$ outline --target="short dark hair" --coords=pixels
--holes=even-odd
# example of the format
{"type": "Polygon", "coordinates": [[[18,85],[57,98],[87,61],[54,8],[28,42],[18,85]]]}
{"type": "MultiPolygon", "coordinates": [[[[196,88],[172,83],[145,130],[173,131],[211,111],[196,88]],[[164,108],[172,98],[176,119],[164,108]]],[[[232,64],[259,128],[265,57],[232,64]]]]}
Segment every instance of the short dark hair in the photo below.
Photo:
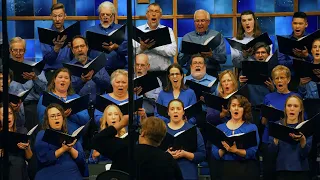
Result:
{"type": "Polygon", "coordinates": [[[195,54],[193,54],[190,59],[190,65],[192,65],[192,62],[194,58],[199,58],[197,57],[203,58],[204,62],[205,65],[206,63],[206,61],[204,57],[199,53],[195,54]]]}
{"type": "Polygon", "coordinates": [[[293,16],[293,20],[295,18],[302,18],[306,20],[307,22],[307,17],[306,13],[302,12],[295,12],[293,16]]]}
{"type": "Polygon", "coordinates": [[[65,13],[65,8],[64,4],[60,3],[56,3],[58,4],[53,4],[51,8],[51,12],[54,10],[60,9],[64,9],[63,10],[65,13]]]}
{"type": "Polygon", "coordinates": [[[88,42],[86,38],[80,35],[77,35],[73,37],[71,42],[71,46],[73,49],[73,41],[78,38],[83,39],[86,45],[87,46],[88,46],[88,42]]]}
{"type": "Polygon", "coordinates": [[[264,47],[266,51],[269,55],[271,50],[270,48],[271,47],[266,44],[267,43],[262,42],[258,42],[254,45],[253,50],[254,54],[258,49],[263,47],[263,49],[264,47]]]}

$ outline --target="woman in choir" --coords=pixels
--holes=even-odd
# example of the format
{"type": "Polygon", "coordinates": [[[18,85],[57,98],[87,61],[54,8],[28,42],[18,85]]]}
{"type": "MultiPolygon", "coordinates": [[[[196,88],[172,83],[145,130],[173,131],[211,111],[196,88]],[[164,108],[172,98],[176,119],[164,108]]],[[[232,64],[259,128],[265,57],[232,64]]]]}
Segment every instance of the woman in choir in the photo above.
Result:
{"type": "MultiPolygon", "coordinates": [[[[178,163],[182,173],[184,179],[193,180],[198,179],[198,167],[197,167],[199,163],[205,160],[206,153],[205,148],[204,142],[201,133],[197,128],[197,150],[194,152],[189,152],[182,149],[180,150],[175,150],[173,151],[170,147],[167,151],[172,155],[174,159],[176,159],[178,163]]],[[[170,118],[170,122],[167,125],[167,132],[173,136],[182,131],[186,131],[194,126],[184,120],[184,106],[183,102],[179,99],[174,99],[169,102],[168,107],[168,114],[170,118]]]]}
{"type": "MultiPolygon", "coordinates": [[[[196,103],[197,101],[196,96],[193,90],[185,86],[184,81],[184,76],[183,71],[180,65],[176,63],[170,65],[167,70],[167,85],[159,94],[158,98],[156,102],[164,106],[168,106],[169,102],[174,99],[178,99],[182,101],[184,103],[185,107],[187,107],[196,103]]],[[[167,124],[170,120],[158,114],[156,108],[155,111],[155,116],[160,118],[164,120],[167,124]]],[[[192,124],[196,124],[196,119],[193,117],[188,117],[188,121],[192,124]]]]}
{"type": "Polygon", "coordinates": [[[37,133],[35,144],[35,151],[39,164],[38,164],[40,169],[37,173],[35,179],[36,180],[50,179],[54,180],[59,179],[82,180],[81,170],[83,170],[85,166],[85,154],[80,143],[75,139],[72,143],[68,144],[62,143],[61,147],[57,147],[46,142],[42,141],[44,134],[46,129],[51,129],[65,133],[68,133],[67,128],[67,122],[65,110],[61,106],[57,104],[51,104],[45,109],[44,120],[42,126],[42,130],[37,133]]]}
{"type": "MultiPolygon", "coordinates": [[[[236,78],[234,74],[231,70],[225,70],[219,74],[219,83],[216,92],[213,94],[226,99],[228,96],[238,90],[238,83],[236,78]]],[[[221,112],[215,109],[208,107],[207,110],[206,121],[215,126],[225,122],[229,119],[229,113],[227,107],[222,107],[222,111],[221,112]]]]}
{"type": "Polygon", "coordinates": [[[246,98],[240,95],[233,95],[230,99],[228,105],[228,109],[231,115],[231,119],[225,123],[218,125],[217,128],[224,132],[227,136],[236,135],[242,133],[248,133],[256,130],[257,145],[253,147],[246,149],[238,149],[236,142],[231,146],[224,141],[221,142],[224,148],[225,149],[220,149],[216,146],[212,144],[212,152],[211,157],[217,160],[221,163],[220,170],[213,170],[219,173],[221,180],[228,179],[228,180],[241,179],[250,179],[259,180],[259,166],[256,159],[256,153],[258,149],[259,141],[258,129],[257,129],[256,125],[250,123],[251,117],[251,105],[246,98]]]}
{"type": "MultiPolygon", "coordinates": [[[[20,150],[16,152],[8,152],[9,154],[9,180],[27,180],[29,179],[27,171],[27,166],[26,161],[30,160],[33,155],[30,145],[30,142],[26,143],[21,142],[17,144],[17,146],[20,150]]],[[[16,115],[11,105],[9,105],[8,110],[8,128],[9,132],[14,132],[23,134],[27,134],[27,132],[26,128],[17,128],[16,125],[16,115]]],[[[4,130],[3,129],[3,105],[4,104],[0,103],[0,131],[4,130]]],[[[0,158],[1,160],[4,154],[3,149],[0,149],[0,158]]]]}
{"type": "MultiPolygon", "coordinates": [[[[128,90],[128,73],[127,71],[122,69],[118,69],[111,74],[111,83],[113,91],[110,93],[102,95],[105,98],[115,103],[115,104],[119,104],[127,102],[129,97],[128,90]]],[[[94,113],[95,117],[95,121],[98,126],[100,124],[100,120],[103,115],[103,114],[101,111],[97,110],[96,109],[94,113]]],[[[145,110],[142,107],[138,112],[138,113],[141,118],[145,118],[146,116],[145,110]]]]}
{"type": "MultiPolygon", "coordinates": [[[[312,136],[306,138],[300,131],[300,136],[293,133],[288,134],[293,140],[297,141],[297,144],[290,144],[281,140],[274,138],[270,136],[269,143],[269,151],[276,154],[276,174],[277,180],[305,180],[309,179],[308,174],[309,169],[308,156],[312,143],[312,136]]],[[[304,121],[304,109],[302,100],[299,96],[295,95],[291,95],[286,99],[284,111],[284,119],[275,123],[280,123],[285,126],[289,127],[294,128],[300,123],[304,121]]]]}
{"type": "MultiPolygon", "coordinates": [[[[271,106],[275,108],[280,110],[284,110],[285,104],[286,99],[290,96],[297,93],[292,92],[288,89],[288,85],[291,79],[291,74],[290,69],[285,66],[281,65],[277,65],[272,71],[271,74],[274,85],[275,83],[276,91],[271,93],[270,93],[266,95],[264,101],[263,105],[271,106]]],[[[269,134],[268,125],[268,121],[278,121],[275,119],[267,119],[266,117],[262,117],[261,120],[262,125],[265,125],[264,130],[262,136],[262,144],[261,148],[263,156],[263,173],[264,179],[274,179],[274,170],[275,170],[273,165],[274,163],[274,154],[269,153],[268,150],[269,134]]]]}
{"type": "MultiPolygon", "coordinates": [[[[260,35],[261,35],[261,31],[256,17],[254,13],[252,11],[248,10],[241,13],[240,17],[240,21],[238,24],[237,36],[232,39],[241,43],[245,44],[249,42],[260,35]]],[[[242,69],[241,68],[241,62],[249,57],[252,52],[252,49],[240,51],[231,47],[230,46],[231,52],[231,57],[234,67],[242,69]]]]}
{"type": "MultiPolygon", "coordinates": [[[[52,80],[48,87],[48,92],[52,95],[62,100],[63,101],[67,101],[79,97],[79,95],[74,93],[74,92],[71,85],[71,76],[70,71],[66,68],[61,68],[56,71],[52,80]]],[[[71,114],[72,110],[73,109],[66,109],[64,113],[67,116],[68,133],[71,133],[81,126],[86,124],[89,120],[89,115],[87,110],[84,110],[79,112],[75,114],[71,114]]],[[[45,111],[46,107],[42,105],[43,97],[44,96],[41,96],[37,107],[38,118],[41,124],[42,122],[43,124],[43,120],[45,113],[45,111]]]]}
{"type": "MultiPolygon", "coordinates": [[[[121,111],[118,106],[114,105],[108,105],[105,109],[102,117],[100,120],[100,131],[101,131],[111,125],[115,125],[115,124],[119,123],[123,116],[122,112],[121,111]]],[[[90,164],[94,164],[98,163],[102,161],[107,161],[109,160],[107,157],[101,156],[99,152],[93,149],[89,158],[89,162],[90,164]]],[[[126,128],[125,130],[124,128],[119,131],[118,132],[116,136],[117,137],[121,138],[122,136],[126,134],[126,128]]]]}
{"type": "MultiPolygon", "coordinates": [[[[313,81],[312,81],[310,77],[303,77],[305,78],[300,78],[300,85],[298,89],[299,94],[304,98],[318,99],[319,97],[320,84],[313,81]]],[[[314,60],[313,63],[316,64],[320,64],[320,37],[319,39],[315,39],[313,42],[311,52],[314,60]]],[[[320,77],[320,69],[316,69],[316,70],[312,71],[320,77]]],[[[301,70],[303,70],[302,68],[301,70]]]]}

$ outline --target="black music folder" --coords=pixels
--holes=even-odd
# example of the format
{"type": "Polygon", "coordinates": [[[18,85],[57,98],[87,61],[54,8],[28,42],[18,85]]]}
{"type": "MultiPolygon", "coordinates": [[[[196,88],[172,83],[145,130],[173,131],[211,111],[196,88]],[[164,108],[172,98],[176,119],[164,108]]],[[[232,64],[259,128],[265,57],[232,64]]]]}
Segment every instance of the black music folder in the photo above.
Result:
{"type": "Polygon", "coordinates": [[[245,84],[242,86],[236,91],[232,93],[225,98],[220,97],[210,93],[205,92],[204,91],[202,95],[203,95],[205,102],[205,104],[209,107],[210,107],[219,111],[222,111],[222,107],[223,105],[225,109],[228,109],[228,105],[229,99],[232,95],[241,95],[247,98],[249,101],[250,103],[250,99],[248,98],[247,89],[247,84],[245,84]]]}
{"type": "MultiPolygon", "coordinates": [[[[188,119],[192,117],[194,117],[202,111],[202,106],[203,102],[202,101],[198,101],[198,102],[192,105],[188,106],[184,108],[185,113],[185,117],[186,115],[188,119]]],[[[169,119],[170,118],[168,114],[168,107],[165,106],[157,103],[156,104],[158,114],[160,114],[160,115],[165,117],[169,119]]]]}
{"type": "Polygon", "coordinates": [[[312,44],[315,39],[320,38],[320,30],[318,30],[312,33],[297,40],[284,37],[277,35],[277,39],[278,43],[279,51],[280,52],[287,55],[293,56],[295,57],[294,52],[293,54],[293,49],[298,48],[296,49],[304,50],[306,46],[307,50],[308,49],[309,53],[312,47],[312,44]]]}
{"type": "MultiPolygon", "coordinates": [[[[8,151],[12,153],[16,153],[22,151],[24,151],[18,148],[17,144],[21,142],[24,143],[28,143],[28,139],[29,141],[31,137],[30,137],[37,128],[39,126],[37,125],[30,130],[29,131],[27,134],[23,134],[15,132],[8,132],[8,137],[9,141],[7,141],[8,145],[8,151]]],[[[4,138],[3,135],[3,131],[1,131],[0,134],[0,149],[3,148],[3,142],[4,138]]]]}
{"type": "Polygon", "coordinates": [[[152,30],[148,32],[144,32],[139,29],[136,27],[134,27],[133,32],[133,39],[139,43],[141,38],[142,41],[146,41],[147,39],[156,41],[155,42],[155,43],[150,49],[161,46],[165,45],[170,44],[172,43],[170,35],[169,28],[167,27],[161,28],[154,30],[152,30]]]}
{"type": "Polygon", "coordinates": [[[38,27],[38,31],[39,39],[40,42],[46,44],[53,46],[54,46],[53,42],[54,38],[55,40],[59,35],[61,39],[64,35],[67,35],[67,37],[63,46],[62,47],[62,48],[66,46],[68,43],[72,41],[73,37],[77,35],[81,35],[80,30],[80,21],[77,21],[77,22],[65,29],[61,32],[56,31],[51,29],[38,27]]]}
{"type": "Polygon", "coordinates": [[[78,65],[80,64],[63,63],[63,66],[69,69],[70,70],[72,75],[79,77],[81,77],[82,73],[84,75],[86,75],[89,71],[94,70],[94,72],[93,76],[103,68],[104,68],[106,64],[106,60],[105,55],[104,53],[100,53],[100,55],[95,58],[85,65],[84,66],[78,65]]]}
{"type": "Polygon", "coordinates": [[[197,131],[196,126],[193,126],[193,127],[187,130],[179,132],[173,136],[171,134],[167,133],[159,147],[161,149],[165,151],[169,148],[172,148],[172,150],[184,150],[190,152],[196,152],[197,148],[197,131]]]}
{"type": "Polygon", "coordinates": [[[195,43],[186,41],[182,41],[182,43],[181,48],[182,46],[181,52],[187,54],[195,54],[203,52],[209,52],[211,48],[211,50],[213,50],[219,46],[221,42],[221,33],[219,33],[215,36],[213,36],[209,38],[202,44],[195,43]]]}
{"type": "Polygon", "coordinates": [[[267,32],[264,33],[250,41],[246,44],[245,44],[238,42],[235,40],[230,39],[226,38],[226,39],[232,48],[236,49],[240,51],[245,50],[247,50],[253,47],[256,43],[260,42],[264,42],[265,44],[270,45],[272,44],[272,41],[269,36],[267,32]]]}
{"type": "Polygon", "coordinates": [[[46,129],[44,135],[42,139],[42,141],[46,142],[57,147],[61,147],[62,145],[62,143],[68,144],[72,143],[75,139],[79,139],[85,132],[87,130],[90,123],[90,121],[89,121],[84,125],[82,126],[77,129],[70,135],[66,133],[61,132],[53,129],[46,129]]]}
{"type": "Polygon", "coordinates": [[[124,24],[118,29],[109,33],[110,34],[102,34],[89,31],[86,31],[86,36],[88,43],[89,48],[95,50],[102,52],[111,53],[102,47],[102,43],[107,42],[105,43],[109,43],[111,42],[120,45],[125,39],[126,24],[124,24]]]}
{"type": "Polygon", "coordinates": [[[315,82],[320,82],[320,68],[320,64],[315,64],[302,60],[293,59],[293,67],[295,71],[296,75],[297,76],[301,78],[305,77],[309,77],[315,82]],[[319,72],[317,72],[318,70],[319,72]]]}
{"type": "Polygon", "coordinates": [[[221,142],[224,141],[230,146],[232,146],[235,141],[236,144],[238,149],[247,149],[251,147],[257,146],[256,131],[253,131],[246,133],[237,134],[229,136],[225,135],[225,133],[216,127],[208,123],[207,123],[205,127],[206,129],[206,134],[209,141],[220,149],[224,149],[224,148],[221,142]]]}
{"type": "Polygon", "coordinates": [[[47,92],[43,92],[43,98],[42,105],[47,107],[50,104],[55,103],[60,105],[66,110],[70,108],[72,109],[72,110],[71,114],[75,114],[88,108],[89,96],[89,94],[76,98],[65,101],[65,102],[62,100],[47,92]]]}
{"type": "Polygon", "coordinates": [[[278,64],[278,52],[276,51],[266,62],[254,61],[242,61],[242,75],[247,77],[246,78],[249,80],[245,83],[251,84],[258,85],[264,85],[264,82],[270,78],[271,76],[272,69],[278,64]]]}
{"type": "Polygon", "coordinates": [[[38,62],[37,63],[35,59],[31,60],[24,60],[23,62],[19,62],[12,59],[10,59],[9,62],[9,67],[13,72],[13,80],[22,84],[30,80],[28,80],[23,78],[22,76],[23,72],[29,72],[27,73],[34,72],[37,76],[40,75],[45,65],[45,62],[42,60],[38,62]]]}
{"type": "Polygon", "coordinates": [[[303,100],[304,107],[305,111],[306,112],[308,117],[313,117],[319,113],[320,111],[320,99],[313,99],[307,98],[303,100]]]}
{"type": "Polygon", "coordinates": [[[273,122],[269,122],[269,135],[273,137],[289,143],[292,144],[298,143],[298,141],[293,140],[289,135],[289,133],[293,133],[296,135],[300,135],[300,132],[307,138],[313,135],[316,130],[317,130],[315,127],[316,121],[319,117],[319,112],[318,114],[310,119],[304,121],[300,123],[294,128],[282,125],[283,124],[273,122]]]}
{"type": "Polygon", "coordinates": [[[186,85],[194,91],[196,95],[198,101],[202,95],[203,92],[211,93],[212,91],[212,87],[215,85],[217,85],[217,79],[213,81],[207,86],[205,86],[203,85],[198,83],[191,80],[186,80],[185,85],[186,85]]]}
{"type": "MultiPolygon", "coordinates": [[[[33,89],[31,88],[28,90],[26,90],[21,92],[16,95],[14,94],[10,94],[9,92],[9,102],[12,102],[13,104],[17,104],[21,101],[22,103],[31,91],[33,89]]],[[[3,101],[2,96],[3,96],[3,92],[0,92],[0,96],[1,102],[3,101]]]]}
{"type": "Polygon", "coordinates": [[[134,87],[142,87],[142,92],[140,94],[142,95],[152,90],[160,87],[157,76],[154,74],[148,72],[147,74],[143,76],[137,77],[134,80],[134,87]]]}
{"type": "MultiPolygon", "coordinates": [[[[125,115],[129,113],[128,110],[129,106],[129,102],[128,101],[123,103],[117,104],[114,102],[108,99],[107,99],[101,95],[97,95],[96,98],[96,103],[95,108],[100,111],[103,112],[107,106],[112,104],[117,105],[120,109],[122,113],[123,114],[125,115]]],[[[134,111],[138,111],[139,108],[142,108],[143,101],[143,97],[141,95],[140,97],[136,97],[138,98],[134,100],[134,111]]]]}
{"type": "Polygon", "coordinates": [[[284,111],[277,109],[273,107],[262,104],[261,107],[261,111],[260,109],[261,116],[266,118],[270,121],[277,121],[283,118],[284,118],[284,111]]]}

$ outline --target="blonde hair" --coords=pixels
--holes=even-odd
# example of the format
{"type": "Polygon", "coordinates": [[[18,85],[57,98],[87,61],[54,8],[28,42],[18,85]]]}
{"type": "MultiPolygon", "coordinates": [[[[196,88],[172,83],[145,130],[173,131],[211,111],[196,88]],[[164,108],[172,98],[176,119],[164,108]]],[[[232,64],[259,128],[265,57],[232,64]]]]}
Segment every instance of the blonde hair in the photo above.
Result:
{"type": "Polygon", "coordinates": [[[115,78],[119,75],[123,75],[127,77],[128,79],[128,72],[126,70],[122,69],[118,69],[116,70],[112,73],[110,78],[111,80],[110,79],[111,85],[112,85],[114,81],[115,78]]]}
{"type": "MultiPolygon", "coordinates": [[[[109,108],[113,107],[118,111],[119,115],[119,119],[121,120],[123,116],[123,115],[119,107],[115,105],[111,104],[113,105],[108,105],[105,109],[103,113],[103,115],[100,119],[100,131],[108,127],[107,120],[107,112],[109,108]]],[[[125,128],[123,128],[117,133],[119,137],[125,134],[126,132],[125,128]]]]}
{"type": "Polygon", "coordinates": [[[20,37],[14,37],[10,40],[9,45],[9,50],[12,50],[12,45],[15,43],[22,43],[25,51],[26,49],[26,41],[20,37]]]}
{"type": "Polygon", "coordinates": [[[290,79],[291,77],[291,73],[289,68],[285,66],[281,65],[276,65],[278,66],[274,67],[271,73],[272,78],[274,81],[276,73],[276,72],[281,71],[285,72],[287,78],[290,79]]]}
{"type": "Polygon", "coordinates": [[[237,90],[238,89],[238,85],[236,77],[234,73],[232,72],[234,71],[228,70],[224,70],[226,71],[222,71],[219,75],[219,82],[220,82],[218,86],[218,91],[220,96],[222,97],[222,94],[224,94],[222,86],[221,79],[222,79],[224,75],[229,74],[234,85],[234,90],[237,90]]]}

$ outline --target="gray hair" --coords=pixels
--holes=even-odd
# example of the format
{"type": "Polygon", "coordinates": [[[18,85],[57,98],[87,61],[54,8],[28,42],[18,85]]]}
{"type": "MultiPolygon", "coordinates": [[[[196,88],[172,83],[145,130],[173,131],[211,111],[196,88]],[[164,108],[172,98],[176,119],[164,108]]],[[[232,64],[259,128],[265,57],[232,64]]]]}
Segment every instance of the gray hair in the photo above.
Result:
{"type": "Polygon", "coordinates": [[[162,15],[162,10],[161,6],[157,3],[152,3],[148,5],[147,12],[148,13],[150,5],[151,6],[158,6],[160,8],[160,12],[162,15]]]}
{"type": "Polygon", "coordinates": [[[127,77],[128,79],[128,72],[126,70],[122,69],[118,69],[116,70],[112,73],[110,79],[111,79],[110,83],[111,81],[111,86],[113,84],[114,80],[118,75],[122,75],[127,77]]]}
{"type": "Polygon", "coordinates": [[[195,21],[196,14],[200,12],[202,12],[206,14],[206,19],[209,20],[210,20],[210,15],[208,11],[207,13],[207,11],[203,9],[198,9],[200,10],[195,11],[194,15],[194,19],[195,21]]]}
{"type": "Polygon", "coordinates": [[[9,48],[11,51],[12,47],[12,44],[17,43],[22,43],[24,47],[25,50],[26,48],[26,41],[20,37],[14,37],[10,40],[9,44],[9,48]]]}
{"type": "Polygon", "coordinates": [[[108,1],[105,1],[101,3],[98,8],[98,12],[100,13],[101,12],[101,8],[107,8],[111,9],[113,15],[114,13],[115,15],[116,11],[114,4],[108,1]]]}

